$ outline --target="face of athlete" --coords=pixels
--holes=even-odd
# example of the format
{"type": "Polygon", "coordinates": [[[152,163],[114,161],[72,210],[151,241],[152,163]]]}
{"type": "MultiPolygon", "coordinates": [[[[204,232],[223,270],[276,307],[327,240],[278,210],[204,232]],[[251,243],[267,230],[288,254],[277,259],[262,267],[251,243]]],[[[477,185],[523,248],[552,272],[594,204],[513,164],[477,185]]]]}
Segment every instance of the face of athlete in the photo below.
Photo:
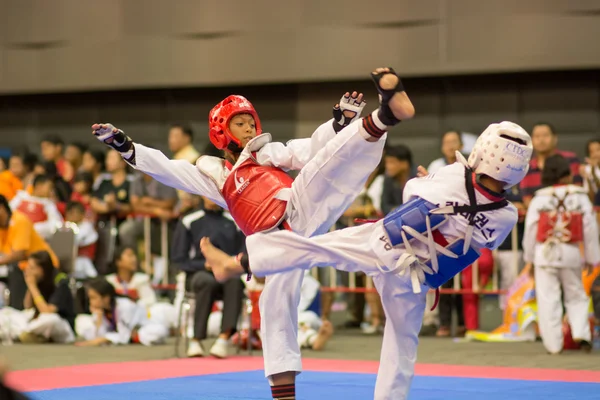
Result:
{"type": "Polygon", "coordinates": [[[250,140],[254,138],[257,134],[255,121],[253,117],[249,114],[238,114],[231,119],[229,123],[229,130],[232,136],[237,139],[241,142],[241,147],[244,148],[250,140]]]}

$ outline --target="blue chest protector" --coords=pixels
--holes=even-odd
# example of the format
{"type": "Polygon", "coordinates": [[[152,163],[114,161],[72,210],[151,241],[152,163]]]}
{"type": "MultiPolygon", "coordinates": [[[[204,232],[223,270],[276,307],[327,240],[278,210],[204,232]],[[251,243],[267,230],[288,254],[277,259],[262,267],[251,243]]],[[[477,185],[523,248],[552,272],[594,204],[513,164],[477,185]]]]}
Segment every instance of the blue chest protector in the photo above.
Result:
{"type": "Polygon", "coordinates": [[[430,259],[418,261],[429,268],[422,269],[432,271],[424,274],[424,283],[431,288],[436,289],[475,262],[480,255],[470,244],[472,231],[475,224],[475,216],[478,212],[489,211],[501,208],[509,203],[505,200],[481,205],[477,205],[473,180],[473,171],[465,167],[465,175],[466,187],[470,202],[468,206],[447,206],[442,208],[419,197],[413,199],[394,210],[383,219],[383,226],[393,246],[404,244],[406,249],[410,251],[410,242],[417,240],[428,245],[430,250],[430,259]],[[466,240],[461,238],[443,247],[438,244],[434,245],[431,237],[433,231],[448,221],[448,215],[453,215],[466,213],[471,233],[467,235],[466,240]],[[431,261],[435,257],[437,261],[431,261]]]}

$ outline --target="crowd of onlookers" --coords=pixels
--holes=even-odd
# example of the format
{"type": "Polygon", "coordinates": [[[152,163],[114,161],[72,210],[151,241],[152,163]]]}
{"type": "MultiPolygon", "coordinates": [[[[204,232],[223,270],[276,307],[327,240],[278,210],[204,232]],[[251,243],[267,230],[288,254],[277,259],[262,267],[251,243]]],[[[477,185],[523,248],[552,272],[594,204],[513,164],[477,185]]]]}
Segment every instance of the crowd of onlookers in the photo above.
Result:
{"type": "MultiPolygon", "coordinates": [[[[260,290],[261,282],[253,281],[245,288],[243,278],[218,283],[206,267],[198,245],[202,237],[209,236],[213,244],[233,256],[244,250],[244,238],[227,212],[208,200],[177,191],[131,169],[116,151],[91,148],[82,143],[65,144],[58,135],[43,137],[38,153],[11,148],[10,158],[0,160],[0,287],[4,289],[0,301],[6,307],[0,311],[0,336],[27,342],[74,342],[78,336],[77,345],[123,344],[133,342],[148,344],[158,343],[174,332],[177,324],[178,305],[184,292],[195,299],[193,331],[187,355],[200,356],[206,354],[201,342],[211,334],[218,338],[208,353],[225,358],[228,344],[237,332],[245,291],[260,290]],[[77,254],[68,272],[64,270],[49,243],[60,225],[67,225],[76,230],[77,254]],[[85,283],[82,289],[73,288],[73,280],[85,283]],[[173,289],[179,284],[179,299],[173,289]]],[[[592,203],[600,206],[600,140],[592,140],[587,144],[585,162],[581,163],[575,154],[559,150],[557,133],[550,123],[541,123],[530,128],[535,153],[527,177],[506,195],[523,212],[514,237],[507,238],[494,255],[484,251],[479,261],[477,275],[468,270],[461,274],[462,288],[471,288],[475,276],[483,287],[489,282],[493,267],[499,270],[501,290],[509,288],[524,265],[522,244],[527,208],[536,191],[547,185],[542,178],[545,161],[558,154],[568,162],[573,183],[581,185],[592,203]]],[[[386,146],[382,164],[369,178],[363,191],[338,222],[337,228],[353,225],[356,219],[380,218],[403,203],[403,187],[416,173],[417,165],[409,148],[403,145],[386,146]]],[[[303,347],[321,348],[334,331],[329,320],[336,295],[331,292],[320,293],[319,285],[331,286],[334,282],[348,287],[349,275],[340,272],[333,274],[324,269],[319,271],[319,282],[307,276],[299,311],[306,313],[301,320],[299,341],[303,347]]],[[[426,313],[421,334],[446,337],[479,328],[478,294],[466,293],[458,295],[443,294],[436,309],[426,313]],[[450,332],[453,309],[458,317],[458,330],[450,332]]],[[[345,328],[361,328],[366,335],[381,332],[385,320],[377,292],[344,294],[349,316],[345,328]]],[[[169,129],[168,144],[173,158],[195,163],[200,154],[222,156],[211,144],[200,152],[194,147],[192,130],[182,125],[174,125],[169,129]]],[[[451,129],[442,135],[440,143],[441,156],[426,166],[429,174],[457,161],[456,151],[468,154],[473,137],[451,129]]],[[[351,279],[357,287],[369,285],[368,278],[359,274],[351,279]]],[[[500,295],[500,308],[505,306],[505,297],[500,295]]],[[[451,280],[443,287],[452,288],[456,284],[451,280]]]]}

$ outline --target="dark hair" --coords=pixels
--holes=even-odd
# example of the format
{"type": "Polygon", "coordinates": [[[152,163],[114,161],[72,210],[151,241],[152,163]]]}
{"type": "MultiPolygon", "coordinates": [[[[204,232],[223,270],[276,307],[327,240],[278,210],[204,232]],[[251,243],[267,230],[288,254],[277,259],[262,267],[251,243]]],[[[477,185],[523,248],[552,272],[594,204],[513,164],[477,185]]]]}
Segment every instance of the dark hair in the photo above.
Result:
{"type": "Polygon", "coordinates": [[[91,186],[93,185],[94,179],[91,173],[87,172],[79,172],[75,175],[73,183],[74,182],[83,182],[87,183],[91,186]]]}
{"type": "Polygon", "coordinates": [[[96,163],[100,165],[100,171],[105,171],[105,159],[106,155],[104,151],[96,149],[89,149],[84,153],[88,153],[96,162],[96,163]]]}
{"type": "Polygon", "coordinates": [[[1,157],[0,160],[3,162],[5,169],[8,169],[9,165],[9,158],[5,157],[1,157]]]}
{"type": "Polygon", "coordinates": [[[60,146],[64,147],[64,142],[60,136],[56,134],[47,134],[42,138],[41,142],[47,142],[52,144],[56,146],[60,146]]]}
{"type": "Polygon", "coordinates": [[[73,142],[68,145],[76,148],[82,153],[84,153],[87,151],[88,147],[86,144],[79,142],[73,142]]]}
{"type": "Polygon", "coordinates": [[[408,161],[409,164],[412,165],[412,151],[406,146],[401,144],[399,145],[389,146],[386,150],[385,155],[388,156],[393,157],[401,161],[408,161]]]}
{"type": "Polygon", "coordinates": [[[50,255],[46,250],[31,253],[28,258],[34,261],[42,270],[44,275],[41,281],[38,286],[42,295],[47,302],[55,290],[55,279],[56,269],[53,263],[52,259],[50,255]]]}
{"type": "Polygon", "coordinates": [[[111,300],[111,303],[114,307],[114,303],[117,296],[116,291],[113,285],[107,281],[104,277],[99,277],[92,279],[86,283],[87,288],[96,291],[99,295],[103,297],[105,296],[109,296],[111,300]]]}
{"type": "Polygon", "coordinates": [[[41,175],[36,175],[33,180],[33,187],[35,187],[41,184],[43,184],[49,182],[53,182],[53,179],[48,175],[43,174],[41,175]]]}
{"type": "Polygon", "coordinates": [[[542,121],[535,123],[532,127],[531,132],[533,136],[533,131],[535,127],[540,126],[547,126],[549,129],[552,135],[556,135],[556,131],[554,126],[551,123],[543,121],[542,121]]]}
{"type": "Polygon", "coordinates": [[[44,168],[45,174],[46,175],[53,179],[58,176],[58,172],[55,161],[43,161],[40,165],[44,168]]]}
{"type": "Polygon", "coordinates": [[[23,163],[23,164],[28,172],[30,172],[34,170],[36,165],[38,162],[38,157],[34,154],[26,152],[19,154],[15,154],[14,156],[20,157],[23,163]]]}
{"type": "Polygon", "coordinates": [[[442,134],[440,138],[440,143],[443,142],[444,138],[449,134],[453,133],[457,134],[459,141],[460,144],[463,145],[462,135],[460,131],[458,130],[452,129],[448,129],[450,130],[447,130],[443,133],[442,134]]]}
{"type": "Polygon", "coordinates": [[[192,128],[188,125],[186,125],[178,123],[173,123],[175,124],[171,124],[170,128],[172,129],[175,128],[179,128],[182,132],[184,135],[188,136],[191,141],[193,138],[193,132],[192,128]]]}
{"type": "Polygon", "coordinates": [[[66,206],[66,212],[77,211],[82,212],[80,213],[85,213],[85,209],[84,205],[80,202],[76,201],[69,201],[66,206]]]}
{"type": "Polygon", "coordinates": [[[202,155],[212,156],[222,158],[224,158],[224,151],[217,149],[210,141],[205,147],[202,153],[202,155]]]}
{"type": "Polygon", "coordinates": [[[597,139],[592,139],[587,142],[586,145],[586,154],[589,158],[590,154],[590,145],[596,143],[600,143],[600,138],[595,138],[597,139]]]}
{"type": "Polygon", "coordinates": [[[130,246],[120,246],[115,250],[113,258],[113,267],[114,271],[117,271],[117,262],[121,259],[123,254],[125,251],[130,250],[136,253],[136,249],[130,246]]]}
{"type": "Polygon", "coordinates": [[[9,202],[5,196],[0,194],[0,206],[4,207],[8,214],[10,219],[12,212],[9,202]]]}
{"type": "Polygon", "coordinates": [[[557,154],[547,158],[545,161],[543,170],[542,171],[542,186],[548,186],[558,184],[560,180],[571,175],[571,171],[569,163],[563,156],[557,154]]]}

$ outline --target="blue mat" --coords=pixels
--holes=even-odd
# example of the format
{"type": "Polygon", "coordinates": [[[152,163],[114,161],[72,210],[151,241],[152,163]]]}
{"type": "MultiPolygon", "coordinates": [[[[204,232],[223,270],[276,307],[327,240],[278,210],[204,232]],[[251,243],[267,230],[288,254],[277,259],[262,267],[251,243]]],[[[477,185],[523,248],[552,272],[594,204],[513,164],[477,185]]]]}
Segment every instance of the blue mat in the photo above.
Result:
{"type": "MultiPolygon", "coordinates": [[[[261,370],[245,372],[159,380],[140,382],[42,391],[29,393],[32,399],[39,400],[213,400],[255,399],[265,400],[272,399],[261,370]]],[[[516,399],[539,400],[555,399],[566,400],[584,400],[600,399],[600,384],[584,383],[528,381],[468,378],[428,377],[415,377],[411,391],[410,400],[499,400],[516,399]]],[[[300,375],[297,384],[297,397],[301,399],[320,400],[365,400],[372,399],[375,375],[366,374],[305,372],[300,375]]]]}

